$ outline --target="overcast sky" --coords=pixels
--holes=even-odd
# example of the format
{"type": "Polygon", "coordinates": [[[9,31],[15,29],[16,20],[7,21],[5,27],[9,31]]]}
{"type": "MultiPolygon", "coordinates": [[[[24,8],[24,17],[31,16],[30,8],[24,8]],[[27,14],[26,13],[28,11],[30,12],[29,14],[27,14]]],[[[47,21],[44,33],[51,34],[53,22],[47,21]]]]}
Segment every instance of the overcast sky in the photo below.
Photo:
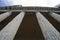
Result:
{"type": "Polygon", "coordinates": [[[53,7],[59,4],[60,4],[60,0],[0,0],[0,6],[4,6],[8,5],[6,6],[11,5],[16,5],[29,6],[42,6],[49,7],[53,7]]]}

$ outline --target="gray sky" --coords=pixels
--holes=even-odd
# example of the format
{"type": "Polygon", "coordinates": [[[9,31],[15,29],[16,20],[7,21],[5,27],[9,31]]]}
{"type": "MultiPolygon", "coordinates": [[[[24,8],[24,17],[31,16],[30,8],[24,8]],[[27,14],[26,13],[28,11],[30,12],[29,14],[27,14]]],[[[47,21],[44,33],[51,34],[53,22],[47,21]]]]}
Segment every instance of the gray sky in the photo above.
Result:
{"type": "Polygon", "coordinates": [[[0,0],[0,5],[4,4],[3,5],[5,4],[6,5],[10,4],[8,5],[17,5],[30,6],[44,6],[49,7],[53,7],[59,4],[60,4],[60,0],[0,0]],[[4,2],[3,3],[3,1],[4,1],[4,2]]]}
{"type": "Polygon", "coordinates": [[[20,6],[20,4],[24,6],[46,6],[53,7],[58,4],[60,3],[60,0],[14,0],[16,1],[13,0],[14,4],[19,4],[20,6]]]}

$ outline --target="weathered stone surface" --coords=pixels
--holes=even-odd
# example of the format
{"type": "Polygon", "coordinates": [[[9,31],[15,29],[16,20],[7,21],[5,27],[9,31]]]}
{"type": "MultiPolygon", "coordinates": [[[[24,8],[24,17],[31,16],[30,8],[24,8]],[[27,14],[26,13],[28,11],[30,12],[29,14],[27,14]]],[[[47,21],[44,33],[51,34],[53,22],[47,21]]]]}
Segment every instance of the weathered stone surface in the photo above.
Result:
{"type": "Polygon", "coordinates": [[[60,40],[60,33],[53,27],[51,23],[49,23],[49,22],[41,13],[37,12],[36,14],[39,24],[41,27],[42,32],[46,40],[60,40]]]}
{"type": "Polygon", "coordinates": [[[6,18],[11,15],[11,12],[5,12],[7,13],[0,14],[0,22],[6,18]]]}
{"type": "Polygon", "coordinates": [[[4,29],[0,31],[0,40],[13,40],[14,37],[21,23],[25,13],[23,12],[20,13],[20,14],[13,19],[10,23],[5,26],[5,28],[2,28],[4,29]]]}
{"type": "Polygon", "coordinates": [[[55,13],[51,13],[50,15],[55,19],[60,22],[60,15],[55,13]]]}

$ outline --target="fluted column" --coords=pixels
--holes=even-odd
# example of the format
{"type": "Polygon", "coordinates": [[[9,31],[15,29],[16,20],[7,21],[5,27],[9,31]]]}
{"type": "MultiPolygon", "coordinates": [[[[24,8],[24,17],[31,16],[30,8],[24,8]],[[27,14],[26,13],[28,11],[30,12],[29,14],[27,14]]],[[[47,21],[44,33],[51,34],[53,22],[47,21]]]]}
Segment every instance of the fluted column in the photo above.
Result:
{"type": "Polygon", "coordinates": [[[20,14],[15,17],[12,21],[5,26],[5,28],[3,28],[0,32],[0,40],[13,40],[14,37],[22,21],[25,14],[25,12],[21,12],[20,14]]]}
{"type": "Polygon", "coordinates": [[[49,21],[39,12],[36,13],[36,14],[38,21],[39,24],[43,34],[45,38],[45,40],[60,40],[60,34],[49,21]]]}
{"type": "Polygon", "coordinates": [[[12,14],[11,12],[5,12],[7,13],[0,14],[0,22],[12,14]]]}
{"type": "Polygon", "coordinates": [[[53,18],[60,22],[60,15],[55,13],[49,13],[53,18]]]}

